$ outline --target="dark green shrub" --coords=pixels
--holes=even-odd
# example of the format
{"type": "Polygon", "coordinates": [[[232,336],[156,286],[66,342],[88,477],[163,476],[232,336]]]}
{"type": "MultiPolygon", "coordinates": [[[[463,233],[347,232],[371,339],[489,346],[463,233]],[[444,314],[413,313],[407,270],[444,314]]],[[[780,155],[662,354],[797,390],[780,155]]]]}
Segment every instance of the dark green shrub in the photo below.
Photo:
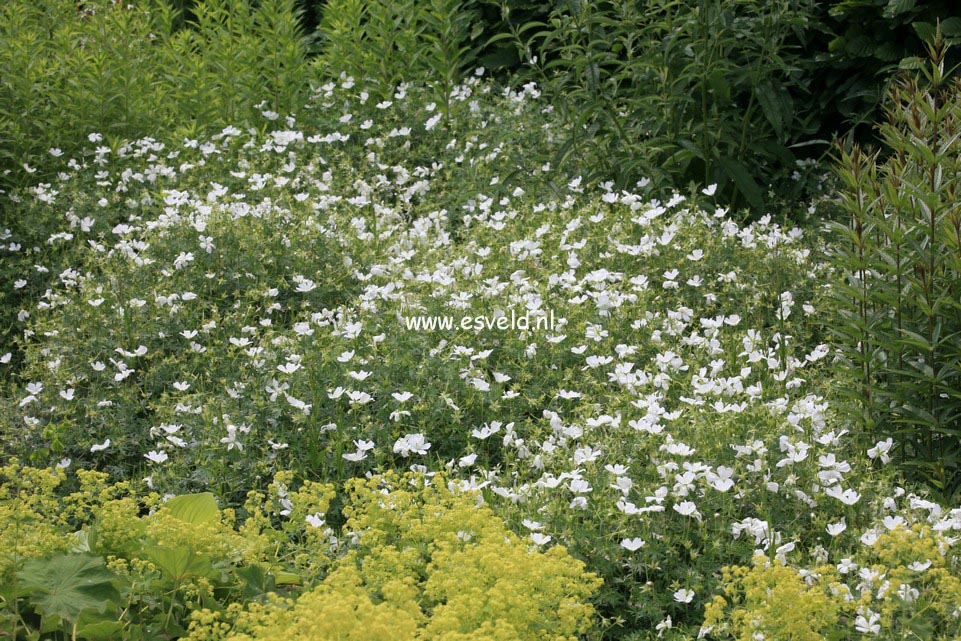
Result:
{"type": "Polygon", "coordinates": [[[558,161],[576,159],[577,171],[585,167],[590,178],[612,177],[624,186],[646,177],[660,184],[719,183],[728,202],[761,208],[778,168],[794,166],[799,145],[808,144],[817,124],[809,120],[805,48],[814,14],[814,3],[807,0],[779,0],[775,2],[645,0],[641,2],[559,2],[539,31],[527,25],[518,29],[518,38],[529,50],[539,78],[548,86],[569,130],[570,139],[558,161]]]}
{"type": "Polygon", "coordinates": [[[823,41],[819,38],[814,54],[824,62],[813,69],[815,90],[819,96],[822,126],[826,132],[838,131],[838,124],[869,126],[875,123],[889,73],[899,67],[916,68],[925,54],[924,41],[931,41],[938,21],[947,42],[953,42],[961,38],[961,5],[951,0],[845,0],[835,3],[820,3],[817,19],[824,24],[823,41]]]}
{"type": "Polygon", "coordinates": [[[841,202],[850,219],[839,226],[843,240],[833,257],[843,277],[836,289],[840,316],[834,327],[854,381],[851,400],[867,430],[893,437],[907,467],[948,495],[957,491],[961,477],[961,250],[961,213],[958,196],[961,179],[961,84],[947,79],[944,66],[946,46],[940,38],[930,48],[930,59],[918,77],[904,77],[888,92],[887,121],[879,131],[891,154],[883,160],[858,148],[842,153],[840,175],[845,187],[841,202]]]}

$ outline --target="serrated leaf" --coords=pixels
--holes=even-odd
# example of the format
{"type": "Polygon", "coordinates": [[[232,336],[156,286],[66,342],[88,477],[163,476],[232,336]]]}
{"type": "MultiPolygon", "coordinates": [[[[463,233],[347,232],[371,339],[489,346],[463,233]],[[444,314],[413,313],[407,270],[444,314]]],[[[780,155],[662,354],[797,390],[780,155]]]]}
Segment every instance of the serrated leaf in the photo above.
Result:
{"type": "Polygon", "coordinates": [[[84,639],[88,641],[110,641],[124,637],[123,632],[123,626],[119,621],[113,620],[102,620],[87,622],[81,621],[78,625],[76,631],[76,637],[79,639],[84,639]]]}
{"type": "Polygon", "coordinates": [[[220,510],[212,493],[198,493],[178,496],[168,501],[165,506],[175,518],[192,524],[213,523],[220,520],[220,510]]]}
{"type": "Polygon", "coordinates": [[[793,117],[794,110],[793,101],[788,93],[782,86],[771,81],[766,81],[759,86],[756,92],[756,96],[765,117],[772,126],[778,139],[782,138],[786,126],[793,117]]]}
{"type": "Polygon", "coordinates": [[[914,9],[916,4],[916,0],[889,0],[889,1],[883,12],[884,18],[894,18],[898,16],[914,9]]]}
{"type": "Polygon", "coordinates": [[[29,561],[17,575],[22,582],[20,591],[30,598],[30,602],[45,617],[74,622],[85,609],[103,612],[108,602],[121,598],[114,584],[116,576],[106,568],[102,558],[84,554],[61,554],[55,556],[29,561]]]}

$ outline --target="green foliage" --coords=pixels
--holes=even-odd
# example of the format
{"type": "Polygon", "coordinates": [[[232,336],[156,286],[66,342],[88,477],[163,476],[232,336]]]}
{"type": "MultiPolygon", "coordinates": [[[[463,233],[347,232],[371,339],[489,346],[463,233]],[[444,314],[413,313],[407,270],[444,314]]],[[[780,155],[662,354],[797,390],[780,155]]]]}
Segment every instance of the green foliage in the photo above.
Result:
{"type": "MultiPolygon", "coordinates": [[[[869,127],[878,119],[886,82],[896,68],[918,68],[925,56],[924,42],[932,40],[938,22],[947,42],[956,42],[961,36],[961,6],[952,0],[844,0],[839,2],[822,3],[818,10],[818,18],[825,26],[825,42],[818,41],[820,63],[814,71],[814,84],[825,114],[823,127],[835,126],[827,119],[834,114],[834,121],[843,121],[851,125],[865,125],[869,127]]],[[[949,61],[958,62],[956,54],[949,61]]]]}
{"type": "Polygon", "coordinates": [[[917,77],[906,76],[888,92],[887,121],[879,131],[890,153],[885,160],[856,148],[842,152],[840,174],[845,188],[841,198],[848,220],[839,225],[840,239],[833,259],[843,279],[836,287],[840,317],[833,329],[844,351],[854,383],[851,404],[866,431],[894,438],[904,464],[948,496],[955,495],[961,483],[961,324],[961,213],[957,196],[961,182],[961,146],[958,141],[961,124],[961,84],[948,78],[945,67],[946,44],[938,37],[930,47],[930,58],[917,77]]]}
{"type": "Polygon", "coordinates": [[[439,97],[445,119],[449,124],[452,108],[455,104],[451,96],[458,85],[462,83],[467,64],[473,61],[473,50],[470,43],[472,33],[470,29],[472,23],[476,18],[474,11],[470,9],[470,4],[459,0],[430,0],[424,13],[425,28],[423,35],[425,43],[425,62],[428,70],[427,83],[434,88],[439,97]]]}
{"type": "Polygon", "coordinates": [[[481,34],[473,25],[477,15],[474,0],[335,0],[328,4],[319,28],[323,39],[324,47],[315,64],[332,77],[343,72],[379,93],[378,98],[389,99],[398,85],[405,83],[416,83],[432,87],[445,119],[449,123],[453,105],[452,94],[476,59],[474,40],[481,34]]]}
{"type": "Polygon", "coordinates": [[[174,517],[191,524],[208,523],[219,521],[220,512],[213,494],[209,493],[200,493],[175,497],[166,503],[166,507],[174,517]]]}
{"type": "Polygon", "coordinates": [[[60,554],[27,562],[17,575],[20,580],[20,594],[28,598],[42,616],[56,623],[76,624],[81,614],[88,610],[103,613],[108,606],[119,602],[120,594],[114,585],[116,578],[105,566],[102,558],[81,554],[60,554]]]}
{"type": "Polygon", "coordinates": [[[237,519],[232,510],[218,510],[210,494],[181,495],[164,503],[156,493],[143,493],[128,482],[109,484],[106,475],[82,470],[70,476],[59,470],[24,467],[15,460],[0,469],[0,539],[5,549],[0,561],[0,633],[11,638],[142,639],[183,636],[191,611],[204,607],[220,609],[235,601],[260,601],[281,582],[301,584],[327,566],[325,534],[311,531],[302,514],[322,514],[331,507],[332,487],[307,483],[294,492],[288,475],[277,475],[269,495],[250,494],[244,508],[244,520],[237,519]],[[282,495],[295,522],[285,519],[278,508],[282,495]]]}
{"type": "MultiPolygon", "coordinates": [[[[298,110],[308,92],[305,42],[294,12],[294,0],[204,0],[193,5],[191,18],[185,22],[173,5],[164,0],[128,5],[110,0],[93,0],[80,4],[51,0],[30,1],[14,0],[0,7],[0,124],[0,189],[10,190],[51,176],[51,152],[78,159],[89,133],[102,135],[106,148],[120,139],[167,132],[171,135],[188,134],[246,122],[264,108],[286,113],[298,110]]],[[[43,226],[43,221],[17,219],[5,204],[0,224],[23,232],[43,226]]]]}
{"type": "Polygon", "coordinates": [[[556,161],[567,162],[590,178],[612,177],[623,187],[645,177],[658,184],[719,183],[725,200],[761,210],[780,167],[794,169],[797,144],[809,144],[816,128],[802,105],[809,100],[804,53],[815,3],[804,0],[780,0],[773,2],[702,0],[695,2],[648,0],[644,2],[558,2],[546,24],[533,23],[515,30],[538,74],[548,88],[569,131],[569,140],[556,161]]]}
{"type": "Polygon", "coordinates": [[[344,72],[361,82],[373,81],[383,97],[389,96],[397,85],[406,80],[412,80],[424,69],[423,56],[424,50],[419,41],[424,25],[424,4],[418,0],[336,0],[328,4],[319,28],[323,38],[323,53],[315,63],[335,72],[344,72]]]}

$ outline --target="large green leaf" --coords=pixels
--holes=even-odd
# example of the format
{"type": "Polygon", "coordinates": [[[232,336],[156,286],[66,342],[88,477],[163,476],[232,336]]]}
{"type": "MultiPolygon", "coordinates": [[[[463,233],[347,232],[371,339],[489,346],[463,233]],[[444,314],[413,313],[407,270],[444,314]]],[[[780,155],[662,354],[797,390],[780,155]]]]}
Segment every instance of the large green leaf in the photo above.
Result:
{"type": "Polygon", "coordinates": [[[884,17],[890,19],[901,15],[914,9],[916,5],[916,0],[889,0],[889,1],[883,12],[884,17]]]}
{"type": "Polygon", "coordinates": [[[166,502],[166,506],[172,515],[185,522],[193,524],[216,522],[220,520],[220,512],[213,494],[209,493],[198,493],[178,496],[166,502]]]}
{"type": "Polygon", "coordinates": [[[75,622],[81,613],[88,609],[103,612],[109,602],[119,600],[120,596],[114,584],[116,576],[106,568],[102,558],[84,554],[60,554],[55,556],[29,561],[17,575],[21,582],[21,593],[28,597],[33,606],[44,617],[75,622]]]}
{"type": "Polygon", "coordinates": [[[101,615],[92,614],[89,612],[85,612],[77,623],[76,633],[76,637],[88,641],[112,641],[116,639],[124,638],[124,627],[122,623],[112,617],[107,618],[101,615]]]}
{"type": "Polygon", "coordinates": [[[152,547],[146,550],[147,557],[170,579],[178,583],[192,576],[198,576],[211,577],[215,575],[210,559],[206,555],[197,554],[193,549],[183,546],[173,548],[152,547]]]}

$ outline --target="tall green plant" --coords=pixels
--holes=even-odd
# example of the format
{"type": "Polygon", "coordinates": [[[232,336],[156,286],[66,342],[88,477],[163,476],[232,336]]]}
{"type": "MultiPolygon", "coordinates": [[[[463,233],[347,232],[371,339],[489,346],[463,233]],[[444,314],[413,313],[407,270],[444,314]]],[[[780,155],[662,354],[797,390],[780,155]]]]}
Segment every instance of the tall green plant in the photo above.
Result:
{"type": "Polygon", "coordinates": [[[452,98],[456,86],[461,83],[468,64],[473,61],[473,49],[471,45],[471,24],[476,15],[469,5],[461,0],[430,0],[424,13],[424,20],[426,27],[423,37],[427,45],[425,53],[425,63],[430,72],[429,82],[435,89],[442,106],[444,117],[449,122],[454,102],[452,98]]]}
{"type": "Polygon", "coordinates": [[[602,2],[591,0],[571,0],[557,4],[547,24],[531,33],[526,44],[538,60],[538,71],[554,96],[569,129],[569,141],[558,161],[572,160],[594,178],[612,176],[626,186],[645,176],[668,185],[686,182],[718,183],[730,202],[761,208],[778,168],[793,167],[797,145],[807,143],[814,127],[796,103],[807,94],[804,52],[814,3],[809,0],[782,0],[760,3],[750,0],[658,0],[602,2]]]}
{"type": "Polygon", "coordinates": [[[402,82],[413,79],[411,75],[423,69],[422,48],[418,46],[420,34],[424,28],[423,4],[414,0],[333,0],[328,6],[319,28],[324,38],[324,51],[319,62],[330,71],[348,73],[358,80],[376,83],[383,97],[390,95],[395,87],[402,82]]]}
{"type": "MultiPolygon", "coordinates": [[[[0,4],[0,187],[7,192],[48,178],[54,164],[48,150],[57,149],[68,157],[77,157],[91,144],[87,134],[100,133],[106,146],[116,139],[185,134],[250,121],[262,101],[275,112],[290,112],[299,109],[307,95],[306,43],[297,19],[294,0],[204,0],[194,3],[186,19],[169,0],[158,0],[132,5],[105,0],[88,0],[80,5],[59,0],[13,0],[0,4]]],[[[5,217],[0,224],[16,225],[5,217]]]]}
{"type": "Polygon", "coordinates": [[[317,63],[329,74],[347,73],[356,79],[364,81],[367,88],[380,91],[382,98],[390,97],[396,87],[403,83],[417,82],[434,88],[444,117],[449,121],[455,87],[461,83],[468,68],[476,59],[476,48],[471,44],[480,32],[472,26],[477,15],[471,0],[333,0],[328,6],[320,26],[324,42],[324,51],[317,63]]]}
{"type": "Polygon", "coordinates": [[[894,437],[907,468],[945,493],[955,494],[961,485],[961,204],[958,199],[961,182],[961,83],[949,80],[945,65],[947,47],[939,34],[929,48],[930,59],[917,75],[904,77],[888,91],[887,121],[879,130],[891,154],[882,161],[857,149],[842,154],[840,176],[846,189],[841,202],[850,219],[839,226],[842,239],[833,258],[845,278],[836,289],[841,322],[833,327],[854,378],[852,403],[866,429],[894,437]]]}

